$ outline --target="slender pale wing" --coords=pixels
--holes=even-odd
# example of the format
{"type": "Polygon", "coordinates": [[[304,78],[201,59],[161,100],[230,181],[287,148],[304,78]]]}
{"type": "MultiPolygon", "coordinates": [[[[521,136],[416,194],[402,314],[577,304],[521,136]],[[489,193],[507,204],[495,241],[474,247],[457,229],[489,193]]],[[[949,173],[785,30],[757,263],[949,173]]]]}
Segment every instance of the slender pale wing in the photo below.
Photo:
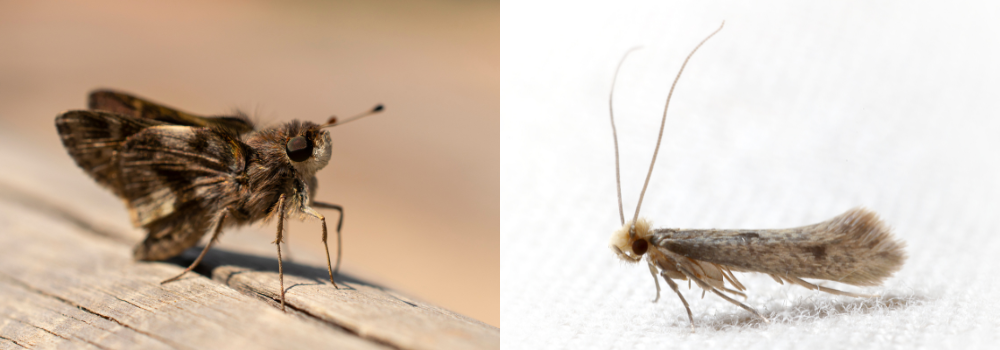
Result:
{"type": "Polygon", "coordinates": [[[135,257],[141,260],[160,260],[174,256],[196,243],[209,228],[216,210],[226,207],[235,197],[238,189],[236,176],[243,170],[248,149],[235,134],[215,129],[178,126],[158,126],[145,129],[131,137],[122,147],[116,160],[120,170],[120,180],[119,187],[128,206],[134,225],[144,227],[149,231],[145,241],[136,248],[135,257]]]}
{"type": "Polygon", "coordinates": [[[67,111],[56,117],[55,122],[59,134],[65,147],[78,166],[86,172],[100,184],[109,188],[120,196],[121,194],[117,181],[118,169],[112,165],[116,152],[129,137],[147,128],[164,124],[164,122],[150,119],[139,119],[104,111],[83,110],[67,111]]]}
{"type": "Polygon", "coordinates": [[[176,125],[203,127],[226,128],[241,134],[255,130],[253,125],[245,116],[231,116],[203,117],[184,112],[125,93],[109,90],[95,90],[88,97],[88,108],[95,110],[104,110],[135,118],[156,120],[176,125]]]}
{"type": "Polygon", "coordinates": [[[690,230],[664,229],[656,230],[649,241],[659,249],[668,251],[693,259],[727,266],[734,270],[759,272],[782,276],[822,279],[863,286],[876,285],[899,269],[906,258],[903,250],[904,244],[894,238],[890,230],[872,211],[856,208],[832,219],[818,224],[789,229],[771,230],[690,230]]]}

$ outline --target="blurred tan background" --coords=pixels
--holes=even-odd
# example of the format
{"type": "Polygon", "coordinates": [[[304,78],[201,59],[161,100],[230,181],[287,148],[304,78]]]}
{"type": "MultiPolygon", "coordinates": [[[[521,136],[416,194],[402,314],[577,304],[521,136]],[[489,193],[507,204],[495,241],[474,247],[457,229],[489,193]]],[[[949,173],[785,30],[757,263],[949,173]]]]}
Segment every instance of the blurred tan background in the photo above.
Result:
{"type": "MultiPolygon", "coordinates": [[[[0,10],[0,129],[28,141],[23,146],[35,149],[70,176],[84,177],[65,153],[53,126],[54,115],[68,109],[84,109],[87,92],[98,87],[119,89],[189,112],[206,115],[246,111],[263,127],[294,119],[322,122],[333,113],[344,118],[384,102],[386,113],[333,129],[334,153],[331,165],[319,173],[319,200],[343,205],[347,214],[344,229],[344,271],[495,325],[499,326],[499,2],[473,1],[217,1],[127,2],[97,1],[21,2],[3,1],[0,10]]],[[[291,223],[289,236],[293,260],[323,255],[318,222],[291,223]]],[[[274,224],[223,234],[221,248],[230,235],[258,235],[262,247],[273,239],[274,224]]],[[[17,171],[18,164],[3,164],[3,172],[17,171]]],[[[121,208],[121,223],[129,222],[121,208]]]]}

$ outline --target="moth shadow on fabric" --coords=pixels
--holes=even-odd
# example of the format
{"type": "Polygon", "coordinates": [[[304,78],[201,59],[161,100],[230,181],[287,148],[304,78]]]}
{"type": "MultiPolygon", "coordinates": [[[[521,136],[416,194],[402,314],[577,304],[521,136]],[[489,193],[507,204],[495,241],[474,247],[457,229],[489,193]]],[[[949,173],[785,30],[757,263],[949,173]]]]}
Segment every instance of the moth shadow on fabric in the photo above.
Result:
{"type": "MultiPolygon", "coordinates": [[[[922,295],[906,294],[890,294],[872,298],[829,297],[822,295],[811,296],[800,299],[792,304],[775,306],[770,304],[762,313],[773,323],[793,324],[811,322],[823,318],[857,314],[876,314],[904,308],[921,303],[928,298],[922,295]]],[[[704,320],[700,327],[708,327],[718,331],[746,327],[766,327],[768,324],[748,313],[741,311],[733,310],[733,312],[726,312],[704,320]]]]}

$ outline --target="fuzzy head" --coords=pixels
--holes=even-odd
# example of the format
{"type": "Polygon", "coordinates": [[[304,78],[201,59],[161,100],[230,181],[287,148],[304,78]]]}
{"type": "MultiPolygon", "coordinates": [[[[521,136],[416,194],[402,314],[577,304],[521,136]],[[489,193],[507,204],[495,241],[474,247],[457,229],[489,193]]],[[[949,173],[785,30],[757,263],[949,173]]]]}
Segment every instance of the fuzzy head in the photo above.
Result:
{"type": "Polygon", "coordinates": [[[303,122],[299,128],[295,127],[300,125],[289,126],[287,133],[287,139],[285,142],[285,150],[288,158],[299,173],[306,177],[311,177],[319,170],[326,166],[331,158],[332,142],[328,131],[320,129],[320,126],[309,122],[303,122]]]}
{"type": "Polygon", "coordinates": [[[640,219],[634,224],[630,222],[625,223],[622,227],[614,232],[611,238],[610,245],[612,249],[623,261],[634,263],[639,261],[649,248],[649,244],[647,238],[652,234],[651,223],[644,219],[640,219]]]}

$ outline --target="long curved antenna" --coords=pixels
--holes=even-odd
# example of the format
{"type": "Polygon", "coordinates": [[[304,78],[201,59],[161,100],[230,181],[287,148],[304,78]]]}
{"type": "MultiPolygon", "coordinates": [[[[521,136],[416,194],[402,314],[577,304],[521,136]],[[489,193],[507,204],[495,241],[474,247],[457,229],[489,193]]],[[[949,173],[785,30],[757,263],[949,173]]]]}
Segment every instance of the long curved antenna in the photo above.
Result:
{"type": "Polygon", "coordinates": [[[622,200],[620,174],[620,166],[618,144],[617,135],[613,113],[613,94],[617,78],[620,68],[630,53],[641,48],[641,46],[637,47],[633,47],[626,52],[618,65],[616,69],[609,98],[609,108],[615,148],[615,161],[616,179],[619,211],[622,225],[625,223],[624,218],[622,200]]]}
{"type": "Polygon", "coordinates": [[[660,127],[659,134],[652,158],[649,171],[645,180],[637,205],[634,217],[632,221],[634,223],[638,218],[639,213],[642,201],[650,179],[655,163],[662,138],[667,112],[672,94],[686,65],[695,52],[706,42],[723,28],[724,24],[724,20],[719,28],[704,39],[692,50],[683,63],[672,85],[667,98],[660,127]]]}

